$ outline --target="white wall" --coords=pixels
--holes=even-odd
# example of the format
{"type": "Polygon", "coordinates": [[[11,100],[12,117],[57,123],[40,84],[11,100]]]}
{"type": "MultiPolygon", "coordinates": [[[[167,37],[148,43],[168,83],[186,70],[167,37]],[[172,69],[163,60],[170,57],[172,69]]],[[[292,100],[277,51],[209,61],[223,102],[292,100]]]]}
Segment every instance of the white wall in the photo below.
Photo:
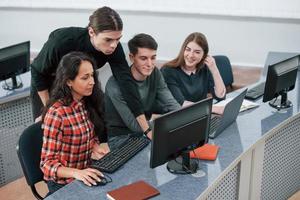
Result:
{"type": "MultiPolygon", "coordinates": [[[[223,54],[228,55],[234,65],[249,66],[263,66],[268,51],[277,51],[300,52],[300,18],[263,17],[227,16],[219,15],[164,12],[145,12],[125,10],[118,10],[124,22],[124,29],[122,41],[127,42],[135,33],[144,32],[153,35],[159,44],[158,60],[167,60],[177,55],[181,44],[185,37],[191,32],[197,31],[202,32],[207,36],[210,46],[210,50],[211,54],[223,54]]],[[[67,26],[86,26],[88,22],[88,16],[92,13],[94,9],[70,9],[42,8],[0,7],[0,47],[27,40],[31,40],[31,47],[33,51],[39,51],[51,31],[57,28],[67,26]]]]}

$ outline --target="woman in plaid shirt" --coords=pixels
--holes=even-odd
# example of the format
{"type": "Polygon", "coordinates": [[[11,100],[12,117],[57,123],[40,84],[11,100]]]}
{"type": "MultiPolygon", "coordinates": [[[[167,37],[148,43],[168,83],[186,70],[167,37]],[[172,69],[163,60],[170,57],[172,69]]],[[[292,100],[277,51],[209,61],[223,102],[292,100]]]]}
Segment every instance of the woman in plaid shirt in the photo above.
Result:
{"type": "Polygon", "coordinates": [[[43,115],[43,124],[44,134],[40,165],[49,189],[50,194],[62,187],[75,179],[83,181],[87,186],[96,185],[96,181],[100,181],[99,177],[103,174],[95,169],[89,168],[91,158],[98,159],[110,151],[106,142],[107,138],[104,122],[103,105],[103,93],[100,88],[95,69],[95,62],[88,56],[80,52],[71,52],[63,57],[56,72],[56,76],[49,102],[43,115]]]}

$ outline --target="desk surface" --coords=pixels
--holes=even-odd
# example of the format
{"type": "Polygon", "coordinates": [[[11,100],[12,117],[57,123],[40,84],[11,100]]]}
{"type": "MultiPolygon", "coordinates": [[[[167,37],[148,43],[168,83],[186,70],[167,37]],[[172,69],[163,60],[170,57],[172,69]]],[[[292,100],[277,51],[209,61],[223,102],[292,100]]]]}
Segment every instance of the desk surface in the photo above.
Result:
{"type": "Polygon", "coordinates": [[[220,146],[220,150],[216,161],[200,161],[201,172],[193,175],[175,175],[168,172],[165,164],[152,170],[149,166],[150,154],[150,145],[132,159],[116,172],[110,175],[113,181],[105,186],[89,187],[78,181],[74,181],[60,190],[48,197],[47,200],[58,199],[106,199],[106,192],[124,185],[141,179],[151,184],[159,190],[161,194],[153,199],[195,199],[207,188],[214,183],[218,176],[236,159],[253,145],[268,131],[283,121],[299,112],[300,108],[300,77],[298,73],[296,88],[288,93],[288,98],[294,106],[284,111],[279,112],[269,106],[268,103],[262,103],[262,97],[255,102],[261,105],[257,108],[240,113],[235,123],[234,123],[226,129],[216,138],[208,142],[214,143],[220,146]],[[202,172],[205,173],[204,177],[202,172]]]}

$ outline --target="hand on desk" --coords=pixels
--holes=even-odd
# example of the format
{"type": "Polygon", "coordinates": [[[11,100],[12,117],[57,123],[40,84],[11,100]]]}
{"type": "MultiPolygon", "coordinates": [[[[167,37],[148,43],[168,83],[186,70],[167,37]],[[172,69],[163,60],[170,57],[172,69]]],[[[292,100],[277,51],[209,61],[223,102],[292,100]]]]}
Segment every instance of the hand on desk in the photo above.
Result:
{"type": "Polygon", "coordinates": [[[219,106],[213,105],[212,108],[212,113],[218,114],[221,115],[223,114],[224,110],[225,107],[223,106],[219,106]]]}
{"type": "Polygon", "coordinates": [[[184,107],[194,104],[194,102],[188,101],[184,101],[182,105],[182,107],[184,107]]]}
{"type": "Polygon", "coordinates": [[[101,158],[110,151],[108,144],[109,143],[100,143],[102,144],[95,143],[93,147],[93,149],[92,153],[91,158],[95,160],[99,160],[101,158]]]}
{"type": "Polygon", "coordinates": [[[83,183],[89,186],[96,185],[97,185],[96,181],[99,182],[101,181],[100,177],[103,177],[103,174],[99,171],[96,169],[91,168],[87,168],[82,170],[76,169],[74,169],[73,177],[76,179],[85,182],[83,183]]]}
{"type": "MultiPolygon", "coordinates": [[[[212,108],[212,113],[213,113],[217,114],[222,115],[224,111],[224,108],[226,107],[222,106],[213,105],[212,108]]],[[[183,101],[185,102],[182,104],[182,107],[188,106],[194,104],[194,102],[187,101],[183,101]]]]}

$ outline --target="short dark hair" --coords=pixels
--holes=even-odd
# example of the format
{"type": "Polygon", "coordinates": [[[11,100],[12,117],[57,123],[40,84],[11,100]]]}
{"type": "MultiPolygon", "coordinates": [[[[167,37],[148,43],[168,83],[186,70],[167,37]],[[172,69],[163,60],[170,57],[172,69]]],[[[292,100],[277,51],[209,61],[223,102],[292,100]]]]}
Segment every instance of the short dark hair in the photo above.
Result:
{"type": "Polygon", "coordinates": [[[104,7],[99,8],[95,11],[93,13],[89,18],[89,22],[88,27],[91,27],[94,31],[97,34],[106,30],[117,31],[122,31],[123,29],[123,23],[118,13],[114,10],[109,7],[104,6],[104,7]]]}
{"type": "Polygon", "coordinates": [[[133,55],[137,54],[138,50],[138,48],[145,48],[155,50],[157,50],[158,45],[154,38],[153,37],[149,35],[144,33],[142,33],[135,35],[133,38],[128,41],[128,46],[130,53],[134,54],[133,55]]]}

